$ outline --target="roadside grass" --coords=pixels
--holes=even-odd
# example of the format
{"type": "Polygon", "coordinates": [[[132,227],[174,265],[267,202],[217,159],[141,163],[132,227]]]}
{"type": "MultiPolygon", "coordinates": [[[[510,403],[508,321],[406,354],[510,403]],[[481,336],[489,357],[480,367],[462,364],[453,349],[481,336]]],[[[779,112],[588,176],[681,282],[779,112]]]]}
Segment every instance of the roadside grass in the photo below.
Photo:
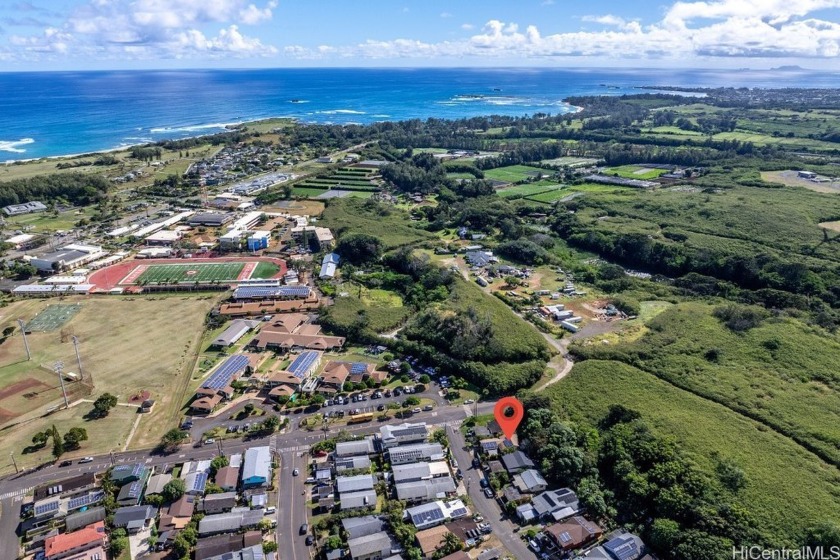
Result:
{"type": "Polygon", "coordinates": [[[788,439],[724,407],[688,393],[633,367],[614,361],[589,360],[575,365],[569,377],[547,389],[545,393],[552,401],[554,407],[581,424],[594,424],[606,414],[610,405],[619,404],[638,410],[654,431],[663,436],[675,439],[698,466],[713,476],[717,459],[732,460],[746,473],[747,486],[735,497],[767,533],[795,543],[807,526],[834,518],[840,506],[840,498],[834,490],[840,482],[840,476],[834,466],[829,466],[788,439]]]}

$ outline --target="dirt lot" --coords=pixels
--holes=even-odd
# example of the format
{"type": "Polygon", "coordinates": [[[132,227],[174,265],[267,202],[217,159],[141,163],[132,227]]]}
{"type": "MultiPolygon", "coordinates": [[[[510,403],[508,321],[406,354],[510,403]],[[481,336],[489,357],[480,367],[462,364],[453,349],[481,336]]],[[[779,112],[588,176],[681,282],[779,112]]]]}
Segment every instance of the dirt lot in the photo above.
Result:
{"type": "Polygon", "coordinates": [[[797,171],[789,170],[787,171],[761,172],[761,177],[764,181],[781,184],[788,186],[793,186],[802,187],[814,191],[824,193],[840,193],[840,181],[835,180],[829,183],[819,183],[799,177],[797,171]]]}
{"type": "MultiPolygon", "coordinates": [[[[26,362],[22,338],[18,331],[0,346],[0,390],[15,388],[14,393],[0,401],[0,407],[18,416],[17,422],[28,421],[33,433],[52,424],[53,417],[39,418],[49,407],[62,402],[57,380],[51,369],[57,360],[64,361],[64,372],[79,372],[69,334],[78,336],[85,381],[67,384],[72,400],[81,396],[85,384],[93,384],[87,390],[91,399],[106,391],[116,395],[120,403],[129,403],[132,396],[146,389],[157,402],[152,414],[144,415],[131,447],[151,446],[176,419],[193,364],[205,317],[218,296],[192,296],[179,294],[162,296],[67,298],[66,302],[81,303],[82,310],[58,332],[29,334],[28,338],[33,360],[26,362]],[[25,379],[34,379],[51,388],[44,390],[14,386],[25,379]]],[[[17,318],[30,319],[53,300],[25,300],[0,309],[0,329],[13,324],[17,318]]],[[[8,446],[9,438],[0,436],[0,457],[21,450],[8,446]]],[[[84,447],[87,452],[100,452],[109,450],[84,447]]],[[[85,412],[91,407],[84,405],[85,412]]]]}

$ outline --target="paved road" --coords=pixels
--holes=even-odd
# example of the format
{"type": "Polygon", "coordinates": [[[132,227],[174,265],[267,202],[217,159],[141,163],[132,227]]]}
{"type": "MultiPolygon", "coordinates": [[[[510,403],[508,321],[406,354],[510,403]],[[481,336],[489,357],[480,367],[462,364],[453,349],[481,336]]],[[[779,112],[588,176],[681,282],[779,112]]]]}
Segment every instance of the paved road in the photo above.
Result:
{"type": "Polygon", "coordinates": [[[466,441],[458,428],[450,425],[447,433],[449,437],[450,447],[464,476],[464,482],[473,505],[473,510],[483,516],[486,522],[490,524],[494,534],[514,557],[520,560],[537,558],[514,530],[517,526],[507,519],[498,502],[494,499],[488,499],[484,494],[479,482],[483,475],[482,470],[473,468],[471,464],[473,456],[472,452],[466,448],[466,441]]]}
{"type": "Polygon", "coordinates": [[[278,557],[287,560],[305,560],[309,558],[309,550],[305,543],[306,535],[300,535],[300,528],[303,523],[307,523],[306,490],[303,482],[306,477],[306,457],[301,457],[302,451],[285,451],[280,454],[280,469],[277,514],[278,521],[276,535],[278,546],[278,557]],[[292,473],[295,468],[300,469],[300,475],[295,477],[292,473]]]}
{"type": "MultiPolygon", "coordinates": [[[[4,543],[11,542],[16,542],[16,537],[14,537],[14,533],[18,524],[18,515],[20,504],[17,498],[12,497],[0,500],[0,542],[4,543]],[[6,539],[12,537],[11,541],[6,539]]],[[[0,560],[16,560],[18,551],[16,546],[0,546],[0,560]]]]}

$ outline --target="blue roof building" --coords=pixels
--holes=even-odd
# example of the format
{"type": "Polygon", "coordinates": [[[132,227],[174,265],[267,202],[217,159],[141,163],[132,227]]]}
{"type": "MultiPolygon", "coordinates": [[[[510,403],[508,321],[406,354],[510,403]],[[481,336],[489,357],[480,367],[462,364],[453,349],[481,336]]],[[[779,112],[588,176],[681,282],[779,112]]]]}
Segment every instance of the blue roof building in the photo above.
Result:
{"type": "Polygon", "coordinates": [[[244,462],[242,470],[242,483],[244,488],[250,488],[264,486],[268,485],[271,475],[271,454],[269,446],[263,446],[249,448],[245,453],[244,462]]]}

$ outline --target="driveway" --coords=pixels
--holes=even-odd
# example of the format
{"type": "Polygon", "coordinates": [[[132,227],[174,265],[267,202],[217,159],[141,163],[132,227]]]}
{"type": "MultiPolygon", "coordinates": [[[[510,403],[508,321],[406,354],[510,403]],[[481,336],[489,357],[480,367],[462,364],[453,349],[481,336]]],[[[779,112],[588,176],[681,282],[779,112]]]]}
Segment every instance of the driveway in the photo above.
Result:
{"type": "Polygon", "coordinates": [[[472,504],[473,511],[482,515],[485,521],[490,524],[493,533],[513,556],[519,560],[536,558],[535,554],[530,550],[522,539],[513,531],[519,526],[508,520],[506,515],[502,510],[497,500],[487,498],[484,494],[480,483],[483,473],[480,469],[476,469],[471,466],[473,455],[472,451],[465,448],[466,444],[463,434],[455,427],[450,425],[447,434],[449,436],[450,448],[464,476],[463,482],[467,488],[472,504]]]}
{"type": "Polygon", "coordinates": [[[149,551],[149,546],[147,540],[151,535],[151,527],[147,527],[135,534],[129,534],[128,538],[131,558],[134,560],[145,556],[149,551]]]}

